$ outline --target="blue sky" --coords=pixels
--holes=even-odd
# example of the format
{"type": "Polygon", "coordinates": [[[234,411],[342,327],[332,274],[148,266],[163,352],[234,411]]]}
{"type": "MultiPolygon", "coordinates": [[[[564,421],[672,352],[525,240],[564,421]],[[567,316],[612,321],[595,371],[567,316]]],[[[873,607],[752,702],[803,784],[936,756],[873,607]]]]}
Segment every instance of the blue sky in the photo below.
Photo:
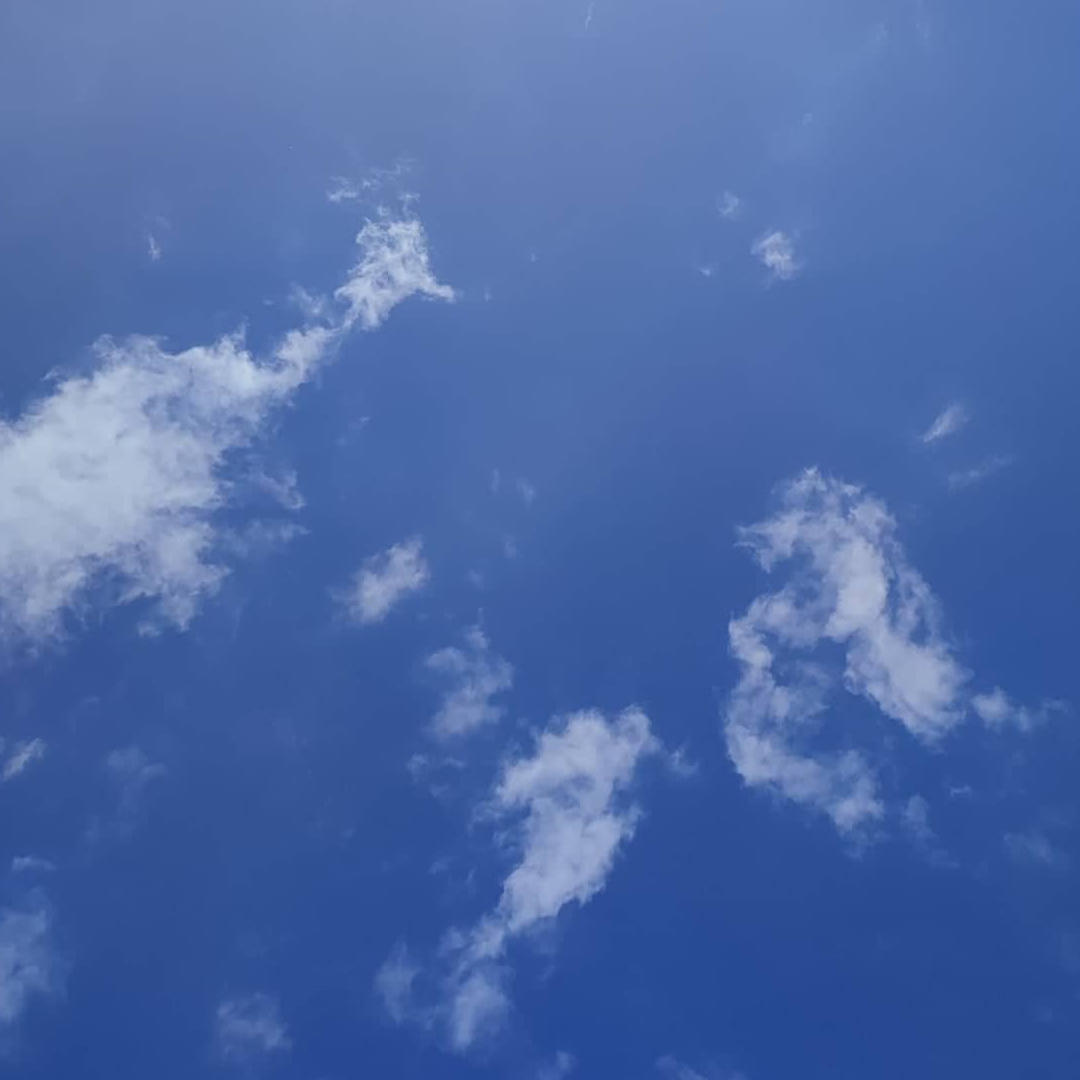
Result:
{"type": "Polygon", "coordinates": [[[736,1080],[1076,1077],[1080,991],[1075,610],[1080,600],[1075,286],[1079,15],[1068,6],[914,0],[796,3],[791,0],[477,0],[8,3],[0,7],[0,303],[6,355],[0,386],[0,1061],[14,1078],[438,1078],[736,1080]]]}

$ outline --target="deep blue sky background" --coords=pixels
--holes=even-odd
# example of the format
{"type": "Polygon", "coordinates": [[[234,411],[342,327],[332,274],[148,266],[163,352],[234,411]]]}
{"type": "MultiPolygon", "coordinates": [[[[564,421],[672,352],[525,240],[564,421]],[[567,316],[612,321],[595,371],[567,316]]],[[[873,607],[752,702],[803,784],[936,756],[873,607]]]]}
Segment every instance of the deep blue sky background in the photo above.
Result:
{"type": "Polygon", "coordinates": [[[95,612],[62,644],[7,664],[0,703],[4,737],[47,739],[48,757],[0,792],[0,855],[40,854],[58,865],[45,883],[67,972],[64,995],[34,1002],[18,1025],[4,1070],[24,1078],[186,1078],[230,1072],[212,1053],[212,1014],[223,995],[263,990],[279,998],[294,1047],[258,1068],[282,1078],[529,1076],[559,1048],[574,1053],[581,1077],[650,1077],[660,1054],[752,1079],[1072,1078],[1080,1067],[1080,884],[1075,865],[1025,866],[1010,860],[1002,836],[1043,824],[1068,857],[1077,837],[1075,702],[1079,455],[1075,452],[1080,11],[1070,4],[629,0],[575,0],[37,3],[9,0],[0,5],[0,321],[5,333],[2,410],[17,416],[51,369],[89,370],[88,345],[101,334],[158,333],[180,348],[244,325],[257,343],[289,324],[289,287],[330,290],[351,262],[357,210],[325,201],[330,179],[413,162],[399,185],[417,193],[437,275],[461,292],[455,306],[408,302],[378,333],[354,338],[259,444],[265,461],[298,471],[306,533],[282,549],[243,560],[188,631],[140,638],[138,610],[95,612]],[[966,726],[928,754],[854,698],[838,705],[844,721],[887,733],[891,770],[928,798],[953,866],[937,865],[894,835],[856,857],[827,823],[743,787],[724,755],[718,716],[737,674],[727,655],[727,621],[765,587],[765,576],[735,544],[736,527],[767,514],[774,485],[811,464],[875,491],[893,510],[910,557],[937,592],[963,664],[1023,700],[1071,703],[1031,736],[966,726]],[[639,794],[647,815],[600,896],[560,918],[551,951],[514,951],[516,1017],[500,1046],[464,1059],[381,1016],[371,978],[398,939],[425,945],[489,907],[506,864],[469,818],[507,744],[557,712],[637,702],[667,746],[685,746],[699,773],[681,782],[652,767],[639,794]],[[517,673],[503,726],[478,737],[446,796],[434,797],[405,771],[439,698],[421,660],[478,620],[517,673]],[[329,594],[368,555],[422,532],[433,580],[421,596],[375,628],[343,626],[329,594]],[[134,822],[90,843],[87,829],[120,813],[101,761],[112,748],[136,744],[168,771],[148,786],[134,822]],[[804,268],[793,281],[771,281],[749,246],[773,227],[791,234],[804,268]],[[935,414],[961,399],[972,422],[938,447],[918,443],[935,414]],[[960,490],[946,476],[998,456],[1012,463],[960,490]],[[716,212],[724,189],[744,201],[737,221],[716,212]],[[538,491],[530,506],[513,491],[520,476],[538,491]]]}

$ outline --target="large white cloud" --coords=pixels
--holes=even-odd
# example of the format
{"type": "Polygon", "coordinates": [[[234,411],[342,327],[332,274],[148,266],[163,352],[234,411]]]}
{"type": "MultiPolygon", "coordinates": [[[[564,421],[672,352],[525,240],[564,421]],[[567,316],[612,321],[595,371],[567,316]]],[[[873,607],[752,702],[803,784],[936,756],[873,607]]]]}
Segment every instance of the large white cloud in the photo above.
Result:
{"type": "Polygon", "coordinates": [[[395,951],[377,977],[377,986],[392,1016],[440,1027],[455,1050],[463,1051],[499,1027],[510,1008],[506,954],[511,941],[554,919],[568,904],[585,904],[604,886],[621,847],[632,837],[641,814],[629,795],[641,761],[661,749],[643,712],[633,708],[610,720],[596,712],[580,712],[557,722],[539,735],[532,753],[505,763],[484,813],[500,829],[503,845],[516,853],[516,864],[505,878],[497,906],[469,929],[449,933],[443,943],[434,1005],[418,1006],[413,998],[414,984],[423,973],[401,948],[395,951]]]}
{"type": "Polygon", "coordinates": [[[90,375],[66,377],[14,421],[0,423],[0,629],[5,635],[40,640],[61,631],[65,613],[99,600],[116,603],[147,597],[156,602],[158,618],[183,627],[226,572],[215,551],[219,538],[214,515],[229,499],[225,470],[231,453],[252,441],[274,411],[286,404],[354,326],[375,329],[396,304],[415,294],[446,300],[454,293],[431,274],[424,231],[418,219],[383,217],[368,222],[357,236],[360,259],[335,294],[338,302],[329,316],[289,331],[265,357],[252,354],[239,333],[174,353],[153,338],[104,339],[96,344],[97,366],[90,375]]]}
{"type": "Polygon", "coordinates": [[[725,730],[729,754],[743,780],[827,813],[842,831],[852,831],[882,817],[885,809],[872,766],[858,748],[821,749],[820,730],[831,691],[839,684],[900,723],[921,742],[934,745],[963,719],[968,707],[967,672],[956,659],[942,629],[939,606],[927,584],[909,563],[895,536],[895,523],[882,503],[855,487],[808,470],[783,489],[777,514],[740,532],[742,540],[765,570],[788,567],[791,576],[779,590],[759,596],[730,626],[731,649],[742,670],[726,711],[725,730]]]}

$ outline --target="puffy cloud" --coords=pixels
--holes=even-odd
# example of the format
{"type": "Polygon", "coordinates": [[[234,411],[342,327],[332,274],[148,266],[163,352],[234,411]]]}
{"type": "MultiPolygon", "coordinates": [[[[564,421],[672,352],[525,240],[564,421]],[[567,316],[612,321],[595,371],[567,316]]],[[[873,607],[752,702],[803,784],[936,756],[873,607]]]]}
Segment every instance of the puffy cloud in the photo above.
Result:
{"type": "Polygon", "coordinates": [[[422,540],[418,536],[394,545],[365,561],[348,588],[338,595],[350,617],[361,624],[372,624],[382,621],[394,606],[406,596],[423,588],[430,576],[428,565],[422,554],[422,540]]]}
{"type": "Polygon", "coordinates": [[[840,830],[848,833],[884,816],[874,769],[858,750],[846,748],[823,751],[814,746],[829,693],[839,681],[848,692],[866,698],[924,743],[935,743],[965,717],[967,672],[959,665],[942,633],[939,607],[927,584],[910,564],[896,539],[894,522],[882,504],[859,489],[808,470],[782,490],[780,511],[762,523],[741,530],[741,538],[767,572],[783,564],[791,567],[790,579],[780,590],[755,598],[746,613],[729,623],[731,649],[742,670],[726,711],[725,728],[729,755],[746,784],[764,787],[829,815],[840,830]],[[830,660],[840,650],[842,671],[834,672],[830,660]]]}
{"type": "Polygon", "coordinates": [[[513,669],[509,663],[492,653],[487,638],[478,626],[466,632],[465,648],[445,647],[428,656],[424,664],[429,670],[449,680],[450,685],[437,712],[431,722],[431,732],[438,737],[447,738],[468,734],[481,727],[498,721],[503,716],[504,709],[493,702],[493,698],[511,688],[513,681],[513,669]]]}
{"type": "Polygon", "coordinates": [[[6,782],[21,774],[31,763],[44,757],[47,749],[46,743],[40,737],[17,743],[8,756],[0,772],[0,780],[6,782]]]}
{"type": "Polygon", "coordinates": [[[751,246],[751,252],[769,271],[772,278],[782,280],[789,280],[795,277],[801,268],[801,262],[797,259],[792,239],[783,231],[773,231],[759,237],[751,246]]]}
{"type": "Polygon", "coordinates": [[[962,404],[954,403],[945,408],[934,420],[926,431],[921,435],[921,441],[925,444],[935,443],[959,431],[969,421],[969,414],[962,404]]]}
{"type": "Polygon", "coordinates": [[[214,516],[228,501],[227,467],[231,455],[254,440],[268,420],[326,360],[353,326],[375,329],[397,303],[414,294],[452,300],[453,290],[433,279],[421,222],[382,216],[366,224],[357,237],[361,257],[337,293],[335,315],[324,323],[311,322],[287,332],[267,356],[254,356],[238,333],[175,353],[153,338],[103,339],[95,346],[97,362],[91,374],[65,377],[14,421],[0,421],[0,633],[23,640],[41,640],[61,632],[65,612],[81,610],[93,602],[123,603],[142,598],[154,601],[159,619],[184,627],[227,572],[218,559],[219,533],[214,516]]]}
{"type": "Polygon", "coordinates": [[[287,1050],[292,1046],[278,1004],[273,998],[263,993],[256,993],[222,1001],[216,1010],[215,1023],[215,1040],[219,1052],[224,1059],[239,1063],[245,1063],[287,1050]]]}
{"type": "Polygon", "coordinates": [[[401,949],[394,951],[375,982],[393,1017],[410,1019],[442,1029],[454,1050],[464,1051],[500,1027],[510,1010],[506,953],[511,942],[558,916],[567,905],[587,903],[604,886],[621,847],[632,837],[641,814],[629,796],[640,762],[660,750],[644,712],[632,708],[610,721],[595,711],[573,714],[539,734],[532,753],[506,762],[482,816],[499,828],[503,845],[516,853],[517,863],[504,879],[498,904],[469,929],[451,931],[442,942],[434,1005],[418,1007],[411,993],[419,972],[401,949]]]}
{"type": "Polygon", "coordinates": [[[45,906],[38,902],[25,909],[7,908],[0,911],[0,1026],[9,1027],[16,1023],[33,997],[57,992],[60,984],[60,971],[52,941],[50,916],[45,906]]]}

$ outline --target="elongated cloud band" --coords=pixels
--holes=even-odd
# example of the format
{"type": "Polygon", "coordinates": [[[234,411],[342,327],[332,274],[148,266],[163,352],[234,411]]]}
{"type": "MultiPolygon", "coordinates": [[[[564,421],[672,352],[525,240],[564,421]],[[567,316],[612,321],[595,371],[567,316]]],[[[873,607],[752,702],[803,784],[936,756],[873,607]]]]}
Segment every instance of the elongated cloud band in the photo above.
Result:
{"type": "Polygon", "coordinates": [[[145,597],[156,601],[158,619],[183,627],[193,617],[202,598],[214,590],[227,570],[214,558],[217,537],[213,516],[229,499],[223,472],[231,452],[253,441],[273,411],[287,403],[354,326],[374,330],[398,303],[415,294],[449,301],[454,292],[432,276],[423,226],[417,219],[382,217],[367,223],[356,237],[361,257],[335,294],[338,305],[332,317],[290,330],[267,356],[254,356],[238,333],[172,354],[153,338],[103,339],[95,346],[98,363],[92,375],[66,378],[13,422],[0,422],[0,629],[6,637],[41,641],[61,631],[65,614],[95,601],[119,603],[145,597]]]}

